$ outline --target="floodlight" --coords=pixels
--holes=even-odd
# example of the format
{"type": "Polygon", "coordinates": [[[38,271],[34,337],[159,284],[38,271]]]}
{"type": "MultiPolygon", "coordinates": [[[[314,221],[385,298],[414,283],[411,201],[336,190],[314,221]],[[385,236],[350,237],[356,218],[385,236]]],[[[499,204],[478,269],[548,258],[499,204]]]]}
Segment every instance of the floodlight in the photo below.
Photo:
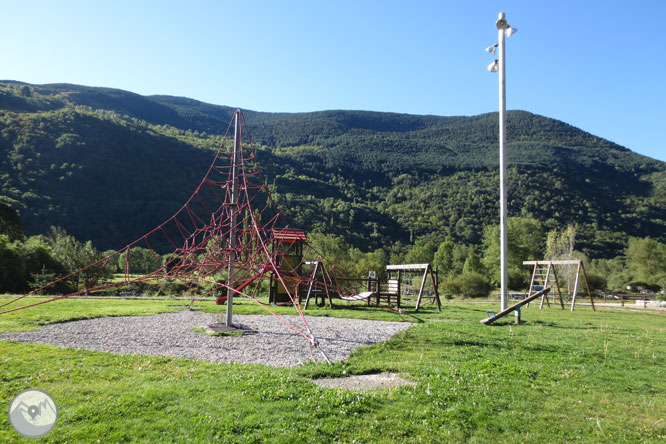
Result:
{"type": "Polygon", "coordinates": [[[487,66],[488,71],[493,72],[497,72],[499,71],[499,67],[498,60],[495,60],[487,66]]]}
{"type": "Polygon", "coordinates": [[[495,44],[486,48],[487,49],[485,50],[493,55],[495,55],[496,50],[498,46],[498,43],[495,43],[495,44]]]}
{"type": "Polygon", "coordinates": [[[510,37],[517,32],[518,32],[517,28],[516,28],[509,26],[508,27],[506,31],[507,37],[510,37]]]}
{"type": "Polygon", "coordinates": [[[500,12],[496,24],[497,29],[505,29],[509,26],[507,21],[505,18],[505,14],[504,12],[500,12]]]}

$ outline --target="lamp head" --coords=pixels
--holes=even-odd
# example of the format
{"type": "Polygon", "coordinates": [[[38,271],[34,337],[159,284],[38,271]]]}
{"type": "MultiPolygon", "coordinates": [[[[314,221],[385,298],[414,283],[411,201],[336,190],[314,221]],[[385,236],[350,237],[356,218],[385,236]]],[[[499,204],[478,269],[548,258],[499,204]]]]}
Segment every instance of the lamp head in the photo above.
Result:
{"type": "Polygon", "coordinates": [[[488,71],[493,72],[497,72],[499,71],[499,67],[498,60],[495,60],[487,66],[488,71]]]}
{"type": "Polygon", "coordinates": [[[510,37],[517,32],[518,32],[517,28],[509,26],[508,26],[506,30],[506,33],[507,37],[510,37]]]}
{"type": "Polygon", "coordinates": [[[504,12],[500,12],[498,16],[498,21],[497,19],[496,25],[497,29],[505,29],[509,26],[508,23],[505,18],[505,14],[504,12]]]}
{"type": "Polygon", "coordinates": [[[493,55],[495,55],[496,50],[498,46],[498,43],[495,43],[495,44],[486,48],[486,51],[493,55]]]}

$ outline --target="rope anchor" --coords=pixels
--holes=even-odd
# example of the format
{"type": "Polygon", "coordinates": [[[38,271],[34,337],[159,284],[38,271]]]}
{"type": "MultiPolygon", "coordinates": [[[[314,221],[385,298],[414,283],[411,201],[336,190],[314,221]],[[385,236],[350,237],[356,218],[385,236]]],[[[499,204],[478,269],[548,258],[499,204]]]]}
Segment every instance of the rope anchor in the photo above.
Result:
{"type": "MultiPolygon", "coordinates": [[[[308,325],[307,327],[307,332],[309,336],[310,344],[311,348],[313,347],[317,348],[322,355],[325,360],[329,365],[333,365],[332,363],[324,351],[321,347],[318,340],[317,339],[314,335],[308,325]]],[[[312,359],[316,362],[313,355],[311,354],[312,359]]]]}

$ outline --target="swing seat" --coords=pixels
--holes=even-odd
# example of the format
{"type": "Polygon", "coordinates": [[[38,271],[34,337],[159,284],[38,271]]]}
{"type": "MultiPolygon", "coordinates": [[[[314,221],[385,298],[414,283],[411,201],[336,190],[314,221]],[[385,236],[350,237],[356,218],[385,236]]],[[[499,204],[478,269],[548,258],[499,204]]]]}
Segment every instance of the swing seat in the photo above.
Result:
{"type": "Polygon", "coordinates": [[[375,295],[375,292],[371,291],[366,291],[356,295],[348,296],[340,296],[340,299],[347,301],[356,301],[365,300],[375,295]]]}

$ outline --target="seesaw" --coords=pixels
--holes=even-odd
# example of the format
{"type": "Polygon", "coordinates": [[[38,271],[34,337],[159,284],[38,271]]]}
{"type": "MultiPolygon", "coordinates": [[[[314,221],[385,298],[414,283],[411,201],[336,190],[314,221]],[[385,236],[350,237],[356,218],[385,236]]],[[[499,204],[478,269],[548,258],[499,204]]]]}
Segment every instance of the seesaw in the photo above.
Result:
{"type": "Polygon", "coordinates": [[[494,322],[494,321],[503,317],[512,311],[520,309],[523,305],[527,304],[535,299],[547,294],[550,290],[550,288],[546,288],[527,297],[521,301],[492,316],[491,316],[480,321],[483,324],[488,325],[494,322]]]}

